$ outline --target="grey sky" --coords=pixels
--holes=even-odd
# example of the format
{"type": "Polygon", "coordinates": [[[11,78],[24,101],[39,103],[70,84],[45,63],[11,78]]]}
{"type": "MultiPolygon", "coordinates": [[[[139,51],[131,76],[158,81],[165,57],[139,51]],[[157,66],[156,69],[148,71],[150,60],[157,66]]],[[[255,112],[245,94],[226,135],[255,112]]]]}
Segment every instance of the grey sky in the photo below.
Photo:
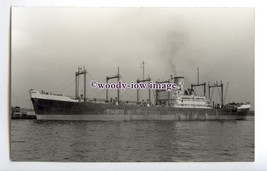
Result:
{"type": "MultiPolygon", "coordinates": [[[[87,96],[105,98],[105,91],[94,91],[89,88],[89,81],[93,79],[103,83],[106,76],[115,74],[119,65],[123,80],[128,83],[142,77],[141,62],[145,60],[146,75],[150,75],[153,80],[165,80],[169,78],[170,74],[178,76],[186,76],[186,86],[196,82],[196,68],[200,67],[200,81],[213,82],[222,80],[225,84],[230,82],[226,101],[249,101],[254,105],[254,8],[248,8],[47,8],[12,8],[12,91],[11,95],[12,105],[18,105],[26,107],[31,107],[28,90],[32,88],[39,90],[62,92],[68,95],[74,95],[74,74],[78,66],[85,66],[89,73],[88,77],[88,92],[87,96]],[[63,86],[57,89],[56,88],[65,82],[63,86]]],[[[136,92],[128,91],[122,94],[122,98],[134,100],[136,92]]],[[[111,92],[111,97],[116,92],[111,92]]]]}

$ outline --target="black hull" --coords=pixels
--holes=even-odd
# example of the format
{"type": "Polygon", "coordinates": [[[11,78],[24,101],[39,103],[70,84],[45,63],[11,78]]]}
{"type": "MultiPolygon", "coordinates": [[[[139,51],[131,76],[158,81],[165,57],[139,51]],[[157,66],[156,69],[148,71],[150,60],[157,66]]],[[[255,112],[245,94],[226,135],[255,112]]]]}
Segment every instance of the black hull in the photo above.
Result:
{"type": "Polygon", "coordinates": [[[231,109],[227,109],[221,108],[222,109],[210,108],[185,108],[163,107],[155,106],[147,107],[135,105],[119,105],[105,104],[90,102],[71,102],[52,100],[32,98],[32,101],[36,115],[38,120],[240,120],[245,119],[247,115],[249,110],[248,108],[235,110],[231,109]]]}

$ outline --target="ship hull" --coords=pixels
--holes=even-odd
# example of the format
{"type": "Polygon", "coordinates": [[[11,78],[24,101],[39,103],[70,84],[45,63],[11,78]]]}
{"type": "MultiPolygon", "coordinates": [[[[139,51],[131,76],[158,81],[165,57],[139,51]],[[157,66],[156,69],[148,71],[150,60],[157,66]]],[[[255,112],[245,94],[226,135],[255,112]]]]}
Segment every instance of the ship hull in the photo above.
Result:
{"type": "Polygon", "coordinates": [[[114,120],[112,121],[120,120],[124,121],[137,120],[157,120],[168,121],[173,120],[177,121],[212,120],[241,120],[246,118],[249,108],[231,109],[226,109],[222,108],[218,109],[214,108],[179,108],[171,107],[153,106],[149,107],[134,105],[121,105],[105,104],[90,102],[74,102],[54,100],[45,99],[31,98],[32,101],[36,115],[37,115],[37,120],[77,120],[100,121],[107,121],[114,120]]]}

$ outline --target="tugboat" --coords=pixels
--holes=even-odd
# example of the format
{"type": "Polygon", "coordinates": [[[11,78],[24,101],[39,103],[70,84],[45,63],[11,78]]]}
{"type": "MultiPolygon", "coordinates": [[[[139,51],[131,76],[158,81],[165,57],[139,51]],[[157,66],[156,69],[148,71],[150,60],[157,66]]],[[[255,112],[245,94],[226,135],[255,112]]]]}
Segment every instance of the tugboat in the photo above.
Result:
{"type": "Polygon", "coordinates": [[[34,115],[28,115],[24,110],[23,112],[19,106],[14,106],[16,107],[11,107],[11,119],[36,119],[36,116],[34,115]]]}

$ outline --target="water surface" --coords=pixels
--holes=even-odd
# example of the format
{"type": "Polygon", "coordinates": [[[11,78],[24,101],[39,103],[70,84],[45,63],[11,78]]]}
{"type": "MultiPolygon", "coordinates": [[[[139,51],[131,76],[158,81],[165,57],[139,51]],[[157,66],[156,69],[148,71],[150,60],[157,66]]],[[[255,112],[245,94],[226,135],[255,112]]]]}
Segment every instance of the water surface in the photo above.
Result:
{"type": "Polygon", "coordinates": [[[81,121],[47,121],[25,120],[11,120],[11,160],[16,161],[54,161],[95,162],[179,162],[202,161],[254,161],[254,117],[248,117],[248,119],[243,121],[109,121],[105,122],[81,121]]]}

